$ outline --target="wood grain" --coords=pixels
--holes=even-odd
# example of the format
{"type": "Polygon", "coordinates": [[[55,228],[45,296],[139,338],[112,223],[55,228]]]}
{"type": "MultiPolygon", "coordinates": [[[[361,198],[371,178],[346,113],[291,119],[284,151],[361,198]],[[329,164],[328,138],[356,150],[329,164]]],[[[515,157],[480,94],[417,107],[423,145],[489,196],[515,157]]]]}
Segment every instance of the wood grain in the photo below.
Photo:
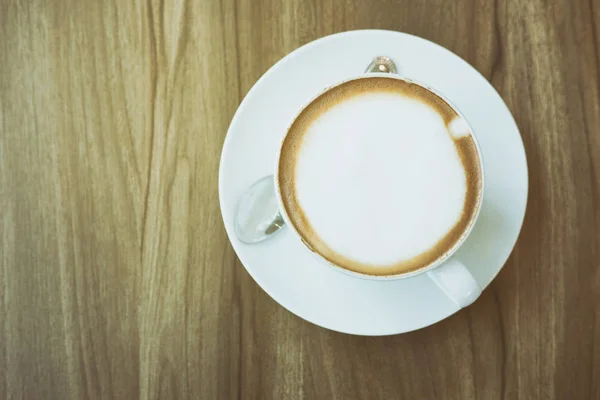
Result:
{"type": "Polygon", "coordinates": [[[537,0],[477,1],[376,1],[181,0],[149,1],[1,0],[0,5],[0,398],[5,399],[576,399],[600,399],[600,1],[537,0]],[[439,43],[472,63],[504,97],[522,132],[530,169],[530,196],[525,224],[518,245],[501,274],[473,306],[434,326],[409,334],[380,338],[355,337],[327,331],[295,317],[271,300],[248,276],[230,247],[221,221],[217,195],[217,174],[220,150],[230,120],[244,95],[267,68],[296,47],[327,34],[358,28],[382,28],[408,32],[439,43]]]}

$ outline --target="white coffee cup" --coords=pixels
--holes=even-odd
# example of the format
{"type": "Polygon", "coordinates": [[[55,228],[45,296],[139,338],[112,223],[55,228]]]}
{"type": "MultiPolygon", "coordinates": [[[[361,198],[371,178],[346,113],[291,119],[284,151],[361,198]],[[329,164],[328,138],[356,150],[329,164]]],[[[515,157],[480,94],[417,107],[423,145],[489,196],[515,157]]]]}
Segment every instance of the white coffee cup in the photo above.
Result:
{"type": "Polygon", "coordinates": [[[460,237],[444,255],[427,265],[415,270],[387,275],[375,275],[357,272],[336,264],[309,246],[295,226],[284,205],[280,183],[279,166],[283,145],[290,130],[291,124],[286,133],[280,146],[273,181],[279,214],[274,223],[277,227],[283,222],[290,227],[295,236],[299,239],[308,250],[318,257],[323,264],[342,272],[362,279],[379,280],[407,279],[425,273],[442,289],[445,294],[461,308],[470,305],[481,293],[481,288],[465,265],[454,255],[471,233],[480,212],[484,189],[483,180],[483,164],[479,147],[473,131],[464,117],[454,105],[439,92],[423,84],[389,72],[396,72],[392,62],[391,68],[389,64],[371,64],[370,71],[388,71],[386,72],[372,72],[343,81],[325,89],[318,95],[306,104],[298,113],[299,116],[316,99],[333,88],[350,81],[357,81],[367,77],[384,77],[388,79],[395,79],[417,85],[445,101],[467,126],[477,150],[481,183],[475,211],[466,229],[465,228],[460,237]]]}

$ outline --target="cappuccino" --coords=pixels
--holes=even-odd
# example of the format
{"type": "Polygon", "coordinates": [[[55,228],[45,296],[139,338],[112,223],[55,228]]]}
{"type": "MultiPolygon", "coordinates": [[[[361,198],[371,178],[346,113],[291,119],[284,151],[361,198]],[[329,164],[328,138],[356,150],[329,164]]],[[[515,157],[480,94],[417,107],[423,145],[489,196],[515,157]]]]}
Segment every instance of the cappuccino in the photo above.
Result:
{"type": "Polygon", "coordinates": [[[477,214],[482,194],[481,162],[478,150],[467,124],[445,100],[422,86],[398,78],[377,76],[358,78],[338,85],[324,92],[301,111],[288,130],[280,151],[277,176],[280,197],[288,219],[308,247],[333,264],[348,270],[364,274],[383,276],[402,274],[426,267],[450,254],[468,232],[477,214]]]}

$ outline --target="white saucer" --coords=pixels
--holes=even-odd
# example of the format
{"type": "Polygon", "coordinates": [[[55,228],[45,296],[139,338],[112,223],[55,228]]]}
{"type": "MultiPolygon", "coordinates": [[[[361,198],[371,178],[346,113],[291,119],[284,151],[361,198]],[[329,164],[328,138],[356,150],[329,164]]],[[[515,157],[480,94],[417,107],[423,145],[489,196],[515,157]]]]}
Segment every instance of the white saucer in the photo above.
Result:
{"type": "Polygon", "coordinates": [[[365,280],[344,274],[328,267],[307,251],[288,229],[263,243],[252,245],[243,244],[235,238],[233,225],[238,199],[251,184],[263,176],[272,174],[279,144],[291,119],[306,102],[325,87],[363,72],[374,56],[386,55],[396,62],[399,74],[427,84],[441,92],[460,109],[472,126],[480,144],[484,161],[486,186],[481,214],[473,233],[457,253],[483,288],[489,285],[505,263],[516,242],[525,214],[528,186],[527,166],[523,144],[517,127],[510,112],[498,94],[482,75],[455,54],[429,41],[403,33],[374,30],[365,30],[341,33],[319,39],[296,50],[282,59],[263,75],[243,100],[230,125],[222,152],[219,175],[219,193],[222,214],[228,235],[239,258],[255,281],[272,297],[291,312],[317,325],[341,332],[363,335],[386,335],[407,332],[434,324],[459,310],[426,275],[396,281],[379,281],[365,280]]]}

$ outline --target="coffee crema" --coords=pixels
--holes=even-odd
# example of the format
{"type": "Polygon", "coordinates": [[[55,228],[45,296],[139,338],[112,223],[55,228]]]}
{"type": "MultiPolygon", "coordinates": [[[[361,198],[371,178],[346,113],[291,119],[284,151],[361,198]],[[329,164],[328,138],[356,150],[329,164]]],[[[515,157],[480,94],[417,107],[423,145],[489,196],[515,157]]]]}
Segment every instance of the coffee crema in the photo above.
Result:
{"type": "Polygon", "coordinates": [[[307,246],[333,264],[348,270],[370,275],[389,276],[418,270],[446,257],[469,231],[478,211],[482,190],[481,163],[477,148],[468,126],[450,105],[437,95],[417,84],[390,77],[363,77],[340,84],[324,92],[303,109],[291,125],[281,147],[277,175],[280,196],[288,218],[307,246]]]}

